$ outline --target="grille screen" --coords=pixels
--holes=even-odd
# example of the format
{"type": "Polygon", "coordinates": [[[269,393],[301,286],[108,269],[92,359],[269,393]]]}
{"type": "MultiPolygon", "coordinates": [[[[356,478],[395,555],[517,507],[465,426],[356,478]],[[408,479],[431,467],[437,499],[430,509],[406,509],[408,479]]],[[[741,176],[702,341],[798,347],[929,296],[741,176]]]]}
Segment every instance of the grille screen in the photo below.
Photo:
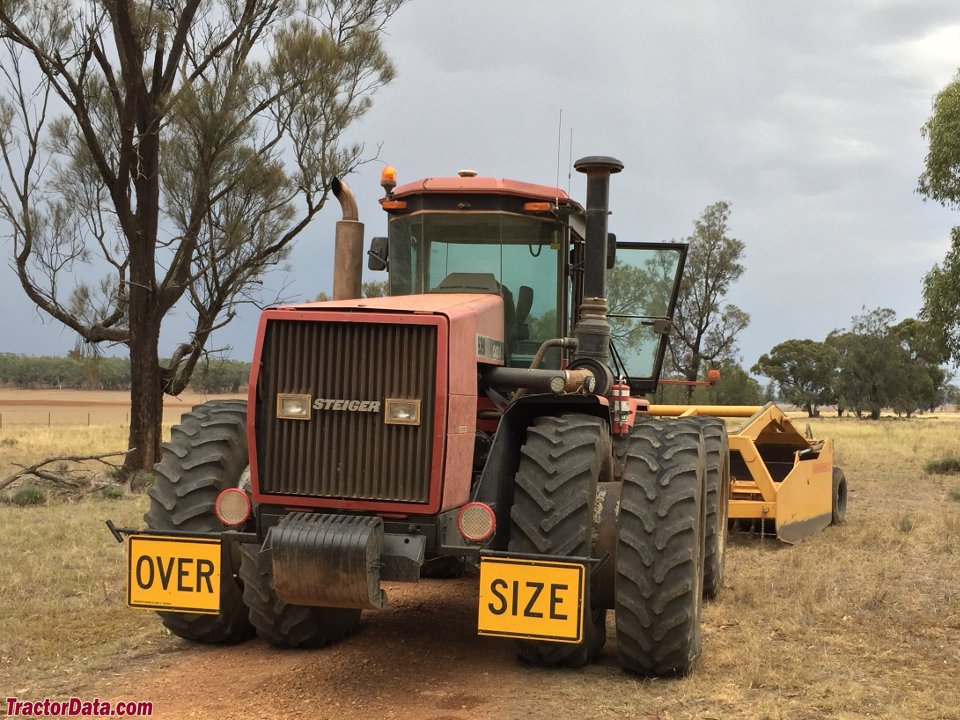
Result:
{"type": "Polygon", "coordinates": [[[426,325],[290,320],[272,320],[267,325],[262,352],[257,405],[257,458],[261,493],[328,498],[425,503],[429,500],[430,472],[435,410],[436,326],[426,325]],[[276,419],[276,393],[309,393],[313,399],[379,402],[379,411],[367,412],[313,408],[310,421],[276,419]],[[421,399],[420,426],[384,424],[385,398],[421,399]]]}

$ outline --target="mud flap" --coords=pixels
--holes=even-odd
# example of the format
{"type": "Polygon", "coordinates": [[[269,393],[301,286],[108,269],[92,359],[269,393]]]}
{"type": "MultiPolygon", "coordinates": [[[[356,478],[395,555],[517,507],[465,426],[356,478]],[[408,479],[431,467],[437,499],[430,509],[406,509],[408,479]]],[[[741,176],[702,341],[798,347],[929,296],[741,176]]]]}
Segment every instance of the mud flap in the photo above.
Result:
{"type": "Polygon", "coordinates": [[[383,521],[380,517],[332,515],[294,512],[284,517],[271,531],[266,543],[272,551],[274,582],[278,597],[290,604],[347,608],[384,609],[387,604],[386,594],[380,587],[380,566],[384,545],[383,521]]]}

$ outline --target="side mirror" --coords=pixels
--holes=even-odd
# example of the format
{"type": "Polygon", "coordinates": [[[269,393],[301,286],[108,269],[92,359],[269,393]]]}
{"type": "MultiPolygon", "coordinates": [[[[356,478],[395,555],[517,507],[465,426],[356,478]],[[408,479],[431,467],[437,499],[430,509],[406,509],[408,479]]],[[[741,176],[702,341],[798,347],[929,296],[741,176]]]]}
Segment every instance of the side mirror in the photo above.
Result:
{"type": "Polygon", "coordinates": [[[375,237],[371,239],[371,246],[367,253],[368,257],[368,269],[374,271],[382,271],[386,270],[388,266],[389,252],[388,238],[384,237],[375,237]]]}
{"type": "Polygon", "coordinates": [[[608,233],[607,245],[606,266],[607,270],[614,268],[616,259],[616,236],[612,233],[608,233]]]}

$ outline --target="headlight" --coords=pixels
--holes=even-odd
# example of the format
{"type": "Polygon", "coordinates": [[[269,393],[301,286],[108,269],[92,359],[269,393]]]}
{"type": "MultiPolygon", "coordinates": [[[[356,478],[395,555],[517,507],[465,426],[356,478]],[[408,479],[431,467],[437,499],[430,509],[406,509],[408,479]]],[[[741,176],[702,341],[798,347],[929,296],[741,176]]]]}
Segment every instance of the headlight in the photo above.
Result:
{"type": "Polygon", "coordinates": [[[277,396],[277,418],[282,419],[286,419],[309,420],[311,412],[311,396],[308,394],[289,394],[279,393],[277,396]]]}
{"type": "Polygon", "coordinates": [[[385,403],[386,409],[383,421],[387,424],[412,425],[420,425],[420,412],[421,400],[386,398],[385,403]]]}

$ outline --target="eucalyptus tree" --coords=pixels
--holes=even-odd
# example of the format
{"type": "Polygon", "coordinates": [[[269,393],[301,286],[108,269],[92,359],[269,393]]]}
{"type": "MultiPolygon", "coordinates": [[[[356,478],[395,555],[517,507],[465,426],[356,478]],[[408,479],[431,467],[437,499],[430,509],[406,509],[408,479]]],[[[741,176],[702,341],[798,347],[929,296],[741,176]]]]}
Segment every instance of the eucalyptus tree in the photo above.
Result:
{"type": "MultiPolygon", "coordinates": [[[[931,116],[920,131],[928,143],[928,151],[924,161],[924,170],[920,176],[917,189],[919,193],[949,208],[960,209],[960,71],[933,99],[931,116]]],[[[953,362],[960,363],[960,227],[954,227],[951,232],[950,245],[942,262],[934,265],[924,278],[923,293],[924,305],[920,315],[941,331],[953,362]]]]}
{"type": "Polygon", "coordinates": [[[394,68],[380,41],[381,30],[404,0],[85,0],[67,1],[0,0],[0,150],[7,178],[0,185],[0,213],[12,236],[13,264],[24,291],[42,312],[75,331],[87,342],[127,345],[131,362],[131,424],[126,471],[150,468],[160,452],[163,393],[177,395],[187,384],[212,333],[235,317],[239,304],[256,300],[263,274],[285,260],[293,242],[326,203],[332,179],[347,174],[365,159],[363,145],[346,142],[344,131],[371,106],[372,94],[394,77],[394,68]],[[171,360],[160,362],[160,328],[175,306],[191,316],[190,335],[164,351],[171,360]]]}
{"type": "MultiPolygon", "coordinates": [[[[675,312],[673,332],[669,336],[670,357],[674,369],[689,381],[697,381],[703,364],[718,364],[724,361],[736,359],[736,341],[739,334],[749,323],[749,315],[735,305],[726,301],[726,296],[732,285],[744,272],[742,261],[745,245],[742,241],[728,236],[728,224],[731,208],[728,202],[718,202],[707,207],[694,225],[694,233],[685,240],[690,244],[675,312]]],[[[688,399],[692,394],[692,385],[688,393],[688,399]]]]}
{"type": "Polygon", "coordinates": [[[806,339],[792,339],[780,343],[761,356],[751,370],[777,382],[781,396],[787,401],[804,409],[810,418],[818,415],[818,406],[836,401],[833,392],[840,357],[834,347],[825,343],[806,339]]]}

